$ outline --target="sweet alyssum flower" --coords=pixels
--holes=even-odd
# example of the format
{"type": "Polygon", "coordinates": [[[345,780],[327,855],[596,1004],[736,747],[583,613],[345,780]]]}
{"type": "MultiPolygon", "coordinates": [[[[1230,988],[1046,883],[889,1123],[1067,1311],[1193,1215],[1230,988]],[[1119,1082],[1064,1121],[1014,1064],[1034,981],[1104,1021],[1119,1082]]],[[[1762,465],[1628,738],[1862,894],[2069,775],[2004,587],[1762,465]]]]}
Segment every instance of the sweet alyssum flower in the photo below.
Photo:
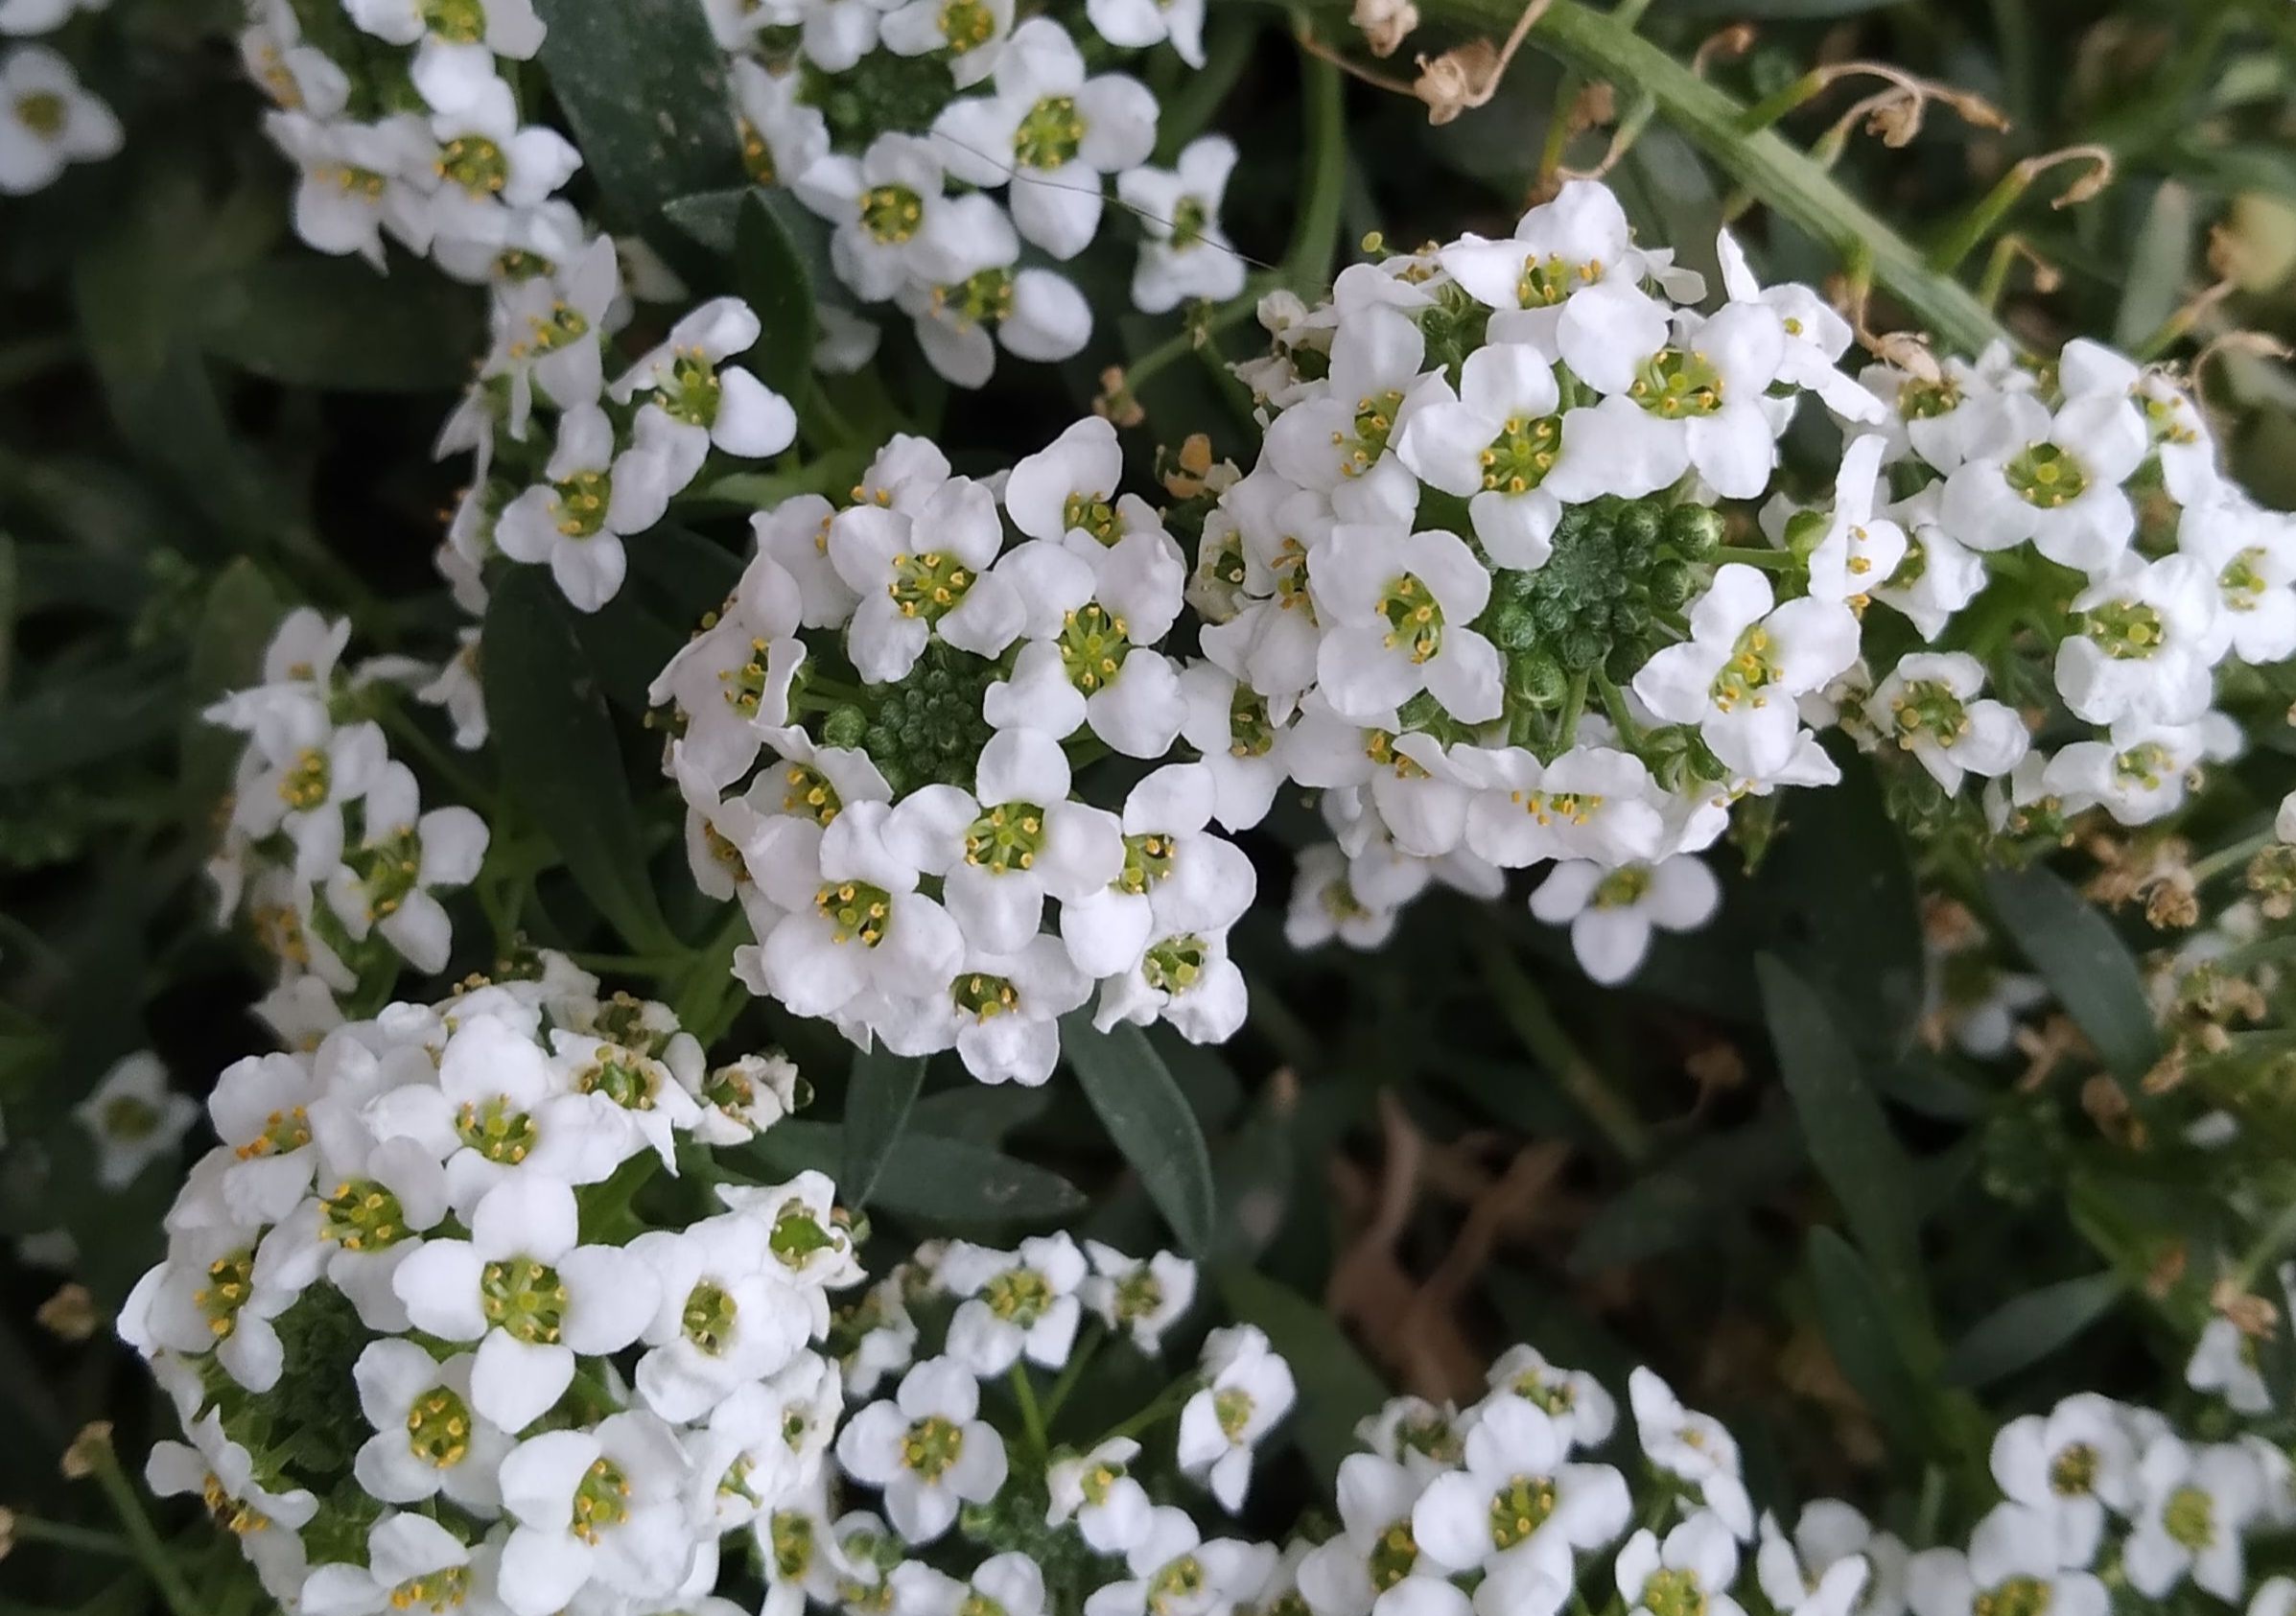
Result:
{"type": "Polygon", "coordinates": [[[1720,907],[1720,884],[1706,865],[1694,855],[1680,855],[1652,863],[1628,862],[1610,867],[1588,861],[1558,862],[1531,896],[1532,913],[1551,925],[1569,924],[1574,952],[1591,979],[1609,985],[1630,978],[1647,956],[1653,930],[1689,931],[1703,925],[1720,907]]]}
{"type": "Polygon", "coordinates": [[[1254,1326],[1239,1325],[1213,1331],[1205,1344],[1202,1361],[1207,1383],[1182,1409],[1177,1456],[1183,1471],[1206,1484],[1222,1506],[1232,1512],[1241,1509],[1250,1486],[1254,1447],[1290,1410],[1298,1394],[1289,1364],[1272,1349],[1265,1335],[1254,1326]]]}
{"type": "Polygon", "coordinates": [[[853,1417],[836,1440],[837,1460],[855,1480],[882,1488],[887,1515],[904,1539],[914,1544],[933,1541],[948,1531],[963,1503],[982,1503],[997,1493],[1007,1476],[1007,1457],[1001,1437],[993,1426],[978,1418],[978,1387],[970,1370],[946,1357],[921,1363],[904,1375],[895,1398],[873,1403],[853,1417]]]}
{"type": "Polygon", "coordinates": [[[22,197],[52,184],[71,163],[100,161],[119,152],[124,136],[117,118],[101,99],[82,87],[67,60],[45,46],[18,46],[0,56],[0,194],[22,197]]]}
{"type": "Polygon", "coordinates": [[[621,405],[640,398],[639,419],[655,423],[644,435],[664,452],[670,486],[681,489],[693,479],[712,447],[740,458],[761,459],[779,454],[794,441],[797,422],[792,407],[743,366],[728,363],[755,347],[761,328],[756,314],[738,298],[721,297],[697,306],[673,324],[664,342],[644,356],[607,389],[607,396],[621,405]]]}
{"type": "Polygon", "coordinates": [[[585,403],[569,409],[558,419],[556,440],[540,480],[514,498],[495,524],[495,540],[504,554],[519,562],[547,563],[569,602],[584,612],[596,611],[620,591],[628,566],[623,538],[644,532],[662,518],[672,491],[676,424],[664,415],[641,416],[635,441],[623,447],[603,410],[585,403]]]}
{"type": "Polygon", "coordinates": [[[1078,1290],[1086,1275],[1086,1257],[1066,1232],[1024,1240],[1016,1252],[1006,1253],[960,1241],[951,1243],[937,1271],[943,1289],[962,1299],[949,1326],[948,1354],[984,1380],[1004,1373],[1023,1358],[1056,1371],[1066,1365],[1082,1315],[1078,1290]]]}
{"type": "MultiPolygon", "coordinates": [[[[1227,185],[1239,155],[1233,141],[1217,134],[1198,137],[1181,151],[1171,171],[1144,165],[1122,172],[1116,178],[1117,196],[1141,222],[1144,238],[1132,284],[1132,302],[1144,313],[1161,314],[1190,299],[1225,300],[1240,293],[1246,279],[1246,262],[1231,246],[1216,222],[1227,185]]],[[[1130,10],[1160,17],[1177,13],[1182,7],[1136,0],[1098,0],[1099,10],[1130,10]]],[[[1106,35],[1106,24],[1094,19],[1106,35]]]]}
{"type": "Polygon", "coordinates": [[[197,1101],[171,1089],[166,1066],[156,1054],[149,1050],[131,1053],[113,1065],[88,1094],[74,1107],[73,1114],[87,1132],[96,1151],[96,1183],[107,1190],[124,1189],[152,1162],[173,1153],[201,1112],[197,1101]]]}

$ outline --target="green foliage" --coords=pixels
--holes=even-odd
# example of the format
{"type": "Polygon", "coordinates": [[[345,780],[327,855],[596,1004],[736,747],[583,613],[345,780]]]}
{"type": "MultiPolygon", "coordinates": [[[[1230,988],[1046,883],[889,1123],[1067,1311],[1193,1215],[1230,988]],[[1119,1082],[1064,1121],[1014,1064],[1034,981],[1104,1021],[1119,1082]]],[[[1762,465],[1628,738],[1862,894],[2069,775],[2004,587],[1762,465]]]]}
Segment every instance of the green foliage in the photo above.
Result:
{"type": "Polygon", "coordinates": [[[2051,871],[2038,867],[1988,872],[1985,891],[2003,928],[2046,980],[2111,1070],[2125,1081],[2141,1079],[2161,1056],[2159,1040],[2137,964],[2108,920],[2051,871]]]}
{"type": "Polygon", "coordinates": [[[886,1160],[909,1120],[925,1076],[926,1063],[923,1058],[899,1056],[880,1045],[870,1052],[855,1054],[844,1110],[844,1159],[837,1176],[841,1196],[856,1209],[868,1206],[886,1160]]]}
{"type": "Polygon", "coordinates": [[[1063,1020],[1063,1049],[1081,1088],[1111,1137],[1136,1170],[1183,1250],[1194,1255],[1207,1252],[1213,1239],[1216,1201],[1209,1157],[1200,1126],[1167,1066],[1139,1028],[1122,1022],[1105,1034],[1095,1030],[1083,1011],[1063,1020]]]}

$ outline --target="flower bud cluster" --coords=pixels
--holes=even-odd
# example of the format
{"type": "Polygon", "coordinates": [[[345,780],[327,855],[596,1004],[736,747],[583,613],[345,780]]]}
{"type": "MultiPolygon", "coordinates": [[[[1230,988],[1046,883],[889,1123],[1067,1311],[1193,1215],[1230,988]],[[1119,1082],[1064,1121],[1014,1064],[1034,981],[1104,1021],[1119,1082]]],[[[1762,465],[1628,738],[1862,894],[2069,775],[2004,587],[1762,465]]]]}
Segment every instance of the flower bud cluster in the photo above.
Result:
{"type": "Polygon", "coordinates": [[[832,1292],[863,1276],[826,1177],[754,1184],[715,1170],[701,1186],[669,1182],[705,1146],[744,1142],[800,1103],[802,1084],[785,1059],[748,1057],[713,1068],[666,1006],[613,995],[559,956],[542,956],[533,978],[471,984],[437,1006],[402,1003],[332,1031],[309,1052],[247,1057],[221,1074],[207,1110],[220,1143],[195,1166],[166,1220],[167,1254],[128,1299],[119,1325],[169,1392],[188,1440],[156,1444],[147,1473],[155,1492],[200,1497],[287,1610],[313,1616],[420,1606],[527,1615],[676,1608],[716,1584],[718,1540],[815,1487],[841,1411],[840,1373],[824,1353],[832,1292]]]}
{"type": "MultiPolygon", "coordinates": [[[[219,809],[219,845],[207,865],[223,923],[244,916],[278,969],[273,990],[256,1008],[287,1043],[308,1046],[342,1020],[337,998],[362,986],[387,993],[402,961],[422,973],[445,969],[454,944],[451,920],[437,894],[467,886],[479,874],[489,841],[489,829],[476,812],[460,805],[423,809],[414,772],[391,755],[384,726],[373,716],[390,685],[429,674],[427,667],[398,658],[376,658],[347,669],[342,663],[352,625],[301,607],[286,616],[264,651],[261,683],[226,695],[202,716],[246,737],[228,797],[219,809]]],[[[421,692],[457,708],[478,706],[475,680],[463,691],[454,676],[469,677],[468,664],[457,661],[421,692]]]]}
{"type": "Polygon", "coordinates": [[[1253,866],[1212,825],[1240,830],[1266,814],[1278,777],[1230,745],[1240,716],[1217,669],[1182,667],[1162,646],[1182,610],[1185,561],[1156,508],[1120,489],[1121,457],[1113,426],[1089,417],[994,483],[957,475],[930,442],[898,436],[878,455],[842,508],[816,495],[791,499],[755,520],[758,550],[733,596],[662,672],[651,690],[673,733],[665,762],[689,806],[689,851],[695,880],[712,896],[740,900],[756,943],[736,952],[736,974],[799,1015],[829,1018],[855,1042],[917,1055],[953,1047],[982,1080],[1043,1083],[1058,1059],[1058,1019],[1097,995],[1096,1022],[1168,1020],[1194,1041],[1223,1041],[1242,1020],[1245,994],[1226,936],[1254,896],[1253,866]],[[1118,810],[1084,803],[1073,789],[1077,767],[1112,753],[1148,765],[1118,810]],[[1203,761],[1168,761],[1184,734],[1203,761]]]}

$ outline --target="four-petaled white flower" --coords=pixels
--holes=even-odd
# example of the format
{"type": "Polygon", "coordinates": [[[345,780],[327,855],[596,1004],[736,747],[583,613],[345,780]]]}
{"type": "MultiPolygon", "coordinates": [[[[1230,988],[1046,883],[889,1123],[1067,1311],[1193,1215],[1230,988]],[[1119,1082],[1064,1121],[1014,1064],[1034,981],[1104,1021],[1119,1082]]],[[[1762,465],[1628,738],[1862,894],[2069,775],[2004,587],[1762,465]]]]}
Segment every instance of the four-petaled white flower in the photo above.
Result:
{"type": "Polygon", "coordinates": [[[907,1542],[923,1545],[946,1534],[964,1503],[984,1503],[996,1495],[1007,1477],[1007,1459],[1002,1440],[993,1425],[978,1418],[978,1384],[970,1370],[950,1358],[937,1358],[918,1364],[905,1374],[894,1399],[874,1402],[854,1415],[838,1437],[835,1450],[840,1464],[855,1481],[882,1488],[887,1516],[907,1542]]]}

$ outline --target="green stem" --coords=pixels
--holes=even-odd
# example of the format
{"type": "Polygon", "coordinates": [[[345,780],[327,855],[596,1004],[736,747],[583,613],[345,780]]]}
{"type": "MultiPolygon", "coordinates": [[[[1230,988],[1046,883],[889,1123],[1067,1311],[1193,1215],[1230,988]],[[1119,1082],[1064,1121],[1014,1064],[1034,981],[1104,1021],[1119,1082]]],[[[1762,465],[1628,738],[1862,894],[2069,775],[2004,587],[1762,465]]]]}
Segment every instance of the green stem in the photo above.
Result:
{"type": "Polygon", "coordinates": [[[1033,1384],[1025,1363],[1017,1361],[1010,1370],[1009,1379],[1031,1450],[1041,1464],[1048,1457],[1049,1447],[1046,1433],[1046,1420],[1039,1406],[1033,1384]]]}
{"type": "Polygon", "coordinates": [[[1581,668],[1570,674],[1557,726],[1555,748],[1558,754],[1570,748],[1575,742],[1578,726],[1584,710],[1591,675],[1591,669],[1581,668]]]}
{"type": "Polygon", "coordinates": [[[1736,562],[1767,571],[1783,572],[1798,570],[1804,563],[1789,550],[1752,546],[1728,546],[1716,552],[1716,564],[1736,562]]]}
{"type": "Polygon", "coordinates": [[[1305,115],[1303,168],[1305,197],[1282,262],[1285,280],[1303,297],[1330,284],[1337,256],[1347,165],[1343,77],[1335,64],[1301,53],[1302,94],[1305,115]]]}
{"type": "Polygon", "coordinates": [[[61,1522],[54,1522],[16,1512],[10,1527],[17,1541],[46,1543],[81,1552],[111,1557],[134,1559],[134,1551],[127,1541],[112,1534],[61,1522]]]}
{"type": "MultiPolygon", "coordinates": [[[[1759,197],[1782,217],[1844,255],[1862,242],[1871,248],[1876,281],[1945,345],[1973,354],[1996,340],[2019,346],[1964,286],[1929,269],[1917,248],[1859,201],[1807,155],[1769,130],[1747,134],[1739,128],[1743,105],[1612,16],[1576,0],[1555,0],[1529,35],[1529,41],[1588,78],[1634,87],[1652,95],[1663,116],[1732,178],[1759,197]]],[[[1518,0],[1426,0],[1420,9],[1427,20],[1502,37],[1521,14],[1518,0]]],[[[1316,0],[1316,10],[1327,15],[1345,15],[1346,0],[1316,0]]]]}
{"type": "Polygon", "coordinates": [[[1086,1369],[1106,1339],[1106,1327],[1095,1320],[1073,1348],[1069,1360],[1052,1388],[1044,1404],[1043,1417],[1048,1432],[1086,1369]]]}
{"type": "Polygon", "coordinates": [[[1153,1427],[1204,1387],[1201,1375],[1190,1374],[1173,1383],[1135,1414],[1105,1432],[1089,1446],[1094,1449],[1121,1438],[1135,1438],[1153,1427]]]}
{"type": "Polygon", "coordinates": [[[153,1527],[134,1488],[123,1473],[108,1435],[95,1446],[93,1474],[120,1520],[133,1557],[142,1566],[173,1616],[205,1616],[201,1605],[153,1527]]]}
{"type": "Polygon", "coordinates": [[[394,700],[380,704],[377,714],[384,727],[416,756],[422,760],[464,805],[476,808],[490,802],[493,794],[481,786],[466,767],[434,742],[394,700]]]}
{"type": "Polygon", "coordinates": [[[1595,688],[1605,712],[1628,750],[1640,753],[1644,738],[1628,708],[1622,691],[1607,675],[1598,672],[1595,677],[1595,688]]]}
{"type": "Polygon", "coordinates": [[[2191,867],[2191,874],[2195,882],[2204,882],[2224,872],[2244,865],[2276,838],[2274,830],[2268,827],[2262,831],[2241,839],[2193,861],[2191,867]]]}
{"type": "Polygon", "coordinates": [[[1215,335],[1253,316],[1263,293],[1281,283],[1281,276],[1253,279],[1237,297],[1216,308],[1201,321],[1193,321],[1125,366],[1125,387],[1134,391],[1172,363],[1183,359],[1215,335]]]}
{"type": "Polygon", "coordinates": [[[2261,1234],[2230,1276],[2231,1282],[2240,1291],[2247,1292],[2272,1262],[2296,1241],[2296,1201],[2284,1207],[2261,1234]]]}
{"type": "Polygon", "coordinates": [[[1998,226],[2033,183],[2035,173],[2022,165],[2012,166],[1984,197],[1967,210],[1959,222],[1948,229],[1928,256],[1928,265],[1940,274],[1949,274],[1998,226]]]}
{"type": "Polygon", "coordinates": [[[1170,165],[1181,150],[1207,127],[1222,105],[1253,55],[1260,34],[1256,19],[1224,19],[1208,31],[1203,67],[1187,75],[1179,90],[1165,100],[1158,123],[1157,163],[1170,165]]]}
{"type": "Polygon", "coordinates": [[[1575,1046],[1542,994],[1513,957],[1510,944],[1498,927],[1486,920],[1479,945],[1474,949],[1477,964],[1508,1021],[1530,1053],[1549,1069],[1556,1081],[1585,1113],[1620,1157],[1631,1164],[1646,1159],[1650,1149],[1648,1133],[1629,1106],[1605,1082],[1601,1073],[1575,1046]]]}

